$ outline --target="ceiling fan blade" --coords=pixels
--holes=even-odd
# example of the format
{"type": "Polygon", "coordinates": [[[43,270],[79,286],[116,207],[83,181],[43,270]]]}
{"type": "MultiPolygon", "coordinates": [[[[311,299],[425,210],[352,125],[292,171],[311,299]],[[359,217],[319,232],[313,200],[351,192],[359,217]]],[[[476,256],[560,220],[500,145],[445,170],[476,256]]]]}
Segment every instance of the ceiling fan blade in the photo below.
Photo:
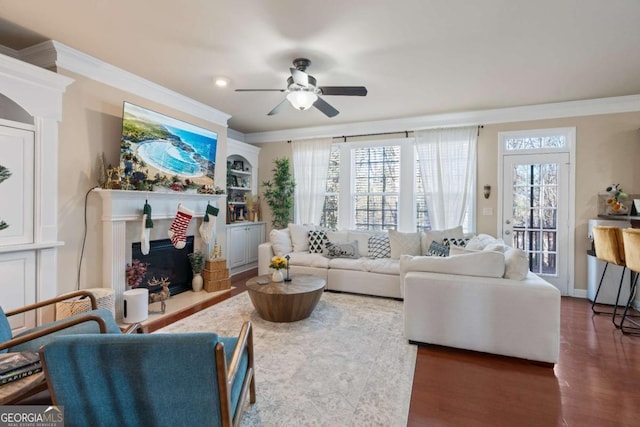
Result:
{"type": "Polygon", "coordinates": [[[235,89],[235,91],[240,92],[260,91],[264,92],[267,91],[271,91],[284,92],[287,90],[283,89],[235,89]]]}
{"type": "Polygon", "coordinates": [[[366,87],[362,86],[323,86],[319,88],[323,95],[332,95],[355,96],[367,96],[367,91],[366,87]]]}
{"type": "Polygon", "coordinates": [[[339,111],[325,101],[319,97],[318,98],[313,105],[328,117],[333,117],[339,114],[339,111]]]}
{"type": "Polygon", "coordinates": [[[269,116],[274,115],[279,113],[283,105],[284,105],[287,103],[287,99],[286,98],[268,113],[269,116]]]}
{"type": "Polygon", "coordinates": [[[297,85],[304,87],[308,87],[309,83],[309,79],[308,75],[304,72],[292,67],[290,69],[293,80],[297,85]]]}

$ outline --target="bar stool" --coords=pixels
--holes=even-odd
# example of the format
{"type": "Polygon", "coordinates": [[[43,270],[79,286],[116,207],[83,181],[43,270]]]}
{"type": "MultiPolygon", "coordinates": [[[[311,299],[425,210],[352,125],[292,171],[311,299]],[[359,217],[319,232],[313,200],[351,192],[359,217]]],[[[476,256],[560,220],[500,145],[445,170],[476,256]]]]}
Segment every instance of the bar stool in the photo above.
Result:
{"type": "Polygon", "coordinates": [[[629,317],[638,317],[628,314],[629,310],[633,308],[633,303],[637,288],[638,277],[640,276],[640,229],[625,229],[623,232],[623,239],[625,250],[627,266],[633,274],[632,282],[630,294],[624,311],[620,325],[621,331],[625,334],[629,334],[640,335],[640,324],[629,317]],[[635,326],[625,326],[625,321],[628,322],[635,326]]]}
{"type": "Polygon", "coordinates": [[[607,226],[593,226],[593,235],[595,254],[596,258],[606,262],[592,305],[592,311],[597,314],[611,314],[614,325],[618,328],[621,326],[615,322],[616,317],[621,315],[617,313],[620,294],[626,269],[625,256],[625,247],[623,242],[622,231],[619,227],[607,226]],[[613,311],[602,311],[596,310],[597,299],[608,267],[610,263],[623,267],[615,305],[613,311]]]}

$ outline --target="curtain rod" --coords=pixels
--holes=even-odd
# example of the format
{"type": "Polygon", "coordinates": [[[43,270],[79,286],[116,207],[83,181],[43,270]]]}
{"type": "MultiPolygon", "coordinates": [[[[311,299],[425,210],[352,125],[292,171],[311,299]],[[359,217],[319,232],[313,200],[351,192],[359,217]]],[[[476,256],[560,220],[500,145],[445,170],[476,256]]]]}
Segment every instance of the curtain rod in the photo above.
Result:
{"type": "MultiPolygon", "coordinates": [[[[404,133],[405,134],[405,138],[408,138],[409,134],[409,133],[413,133],[415,131],[408,131],[403,131],[388,132],[380,133],[361,134],[355,135],[346,135],[341,136],[333,137],[333,139],[342,139],[345,143],[347,138],[365,137],[372,136],[382,136],[387,135],[400,134],[404,133]]],[[[478,137],[479,135],[480,129],[484,128],[483,124],[477,126],[478,130],[478,137]]]]}
{"type": "MultiPolygon", "coordinates": [[[[347,135],[332,137],[332,139],[343,139],[343,142],[346,142],[347,138],[367,137],[370,136],[382,136],[387,135],[400,134],[404,133],[406,138],[408,138],[409,134],[415,131],[408,131],[403,131],[388,132],[378,133],[363,134],[351,135],[347,135]]],[[[481,129],[485,127],[482,125],[478,125],[478,137],[481,129]]],[[[287,140],[287,143],[291,143],[291,140],[287,140]]]]}

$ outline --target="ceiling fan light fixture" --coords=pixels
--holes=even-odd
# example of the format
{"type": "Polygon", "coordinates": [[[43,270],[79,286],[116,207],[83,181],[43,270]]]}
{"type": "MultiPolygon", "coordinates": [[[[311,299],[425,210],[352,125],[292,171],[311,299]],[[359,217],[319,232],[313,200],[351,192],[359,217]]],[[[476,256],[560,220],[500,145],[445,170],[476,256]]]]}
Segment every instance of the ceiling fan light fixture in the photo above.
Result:
{"type": "Polygon", "coordinates": [[[312,107],[315,102],[318,98],[317,94],[313,92],[307,91],[293,91],[288,93],[286,97],[293,107],[299,110],[306,110],[312,107]]]}

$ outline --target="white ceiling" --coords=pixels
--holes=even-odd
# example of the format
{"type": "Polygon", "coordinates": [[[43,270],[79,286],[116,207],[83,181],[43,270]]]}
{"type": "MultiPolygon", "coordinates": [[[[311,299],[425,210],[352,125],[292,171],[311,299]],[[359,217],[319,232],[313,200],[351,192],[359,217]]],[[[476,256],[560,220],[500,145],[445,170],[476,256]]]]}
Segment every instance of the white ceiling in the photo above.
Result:
{"type": "Polygon", "coordinates": [[[296,0],[108,0],[0,0],[0,44],[18,50],[50,38],[232,115],[228,125],[239,132],[248,133],[455,112],[617,96],[640,94],[640,0],[478,0],[326,0],[319,2],[296,0]],[[307,56],[313,63],[308,71],[322,86],[363,85],[369,89],[366,97],[325,96],[325,100],[341,112],[330,119],[315,109],[302,112],[288,106],[276,117],[266,114],[284,98],[281,92],[234,93],[235,88],[285,88],[292,59],[307,56]],[[214,87],[213,76],[226,76],[232,81],[229,89],[214,87]]]}

